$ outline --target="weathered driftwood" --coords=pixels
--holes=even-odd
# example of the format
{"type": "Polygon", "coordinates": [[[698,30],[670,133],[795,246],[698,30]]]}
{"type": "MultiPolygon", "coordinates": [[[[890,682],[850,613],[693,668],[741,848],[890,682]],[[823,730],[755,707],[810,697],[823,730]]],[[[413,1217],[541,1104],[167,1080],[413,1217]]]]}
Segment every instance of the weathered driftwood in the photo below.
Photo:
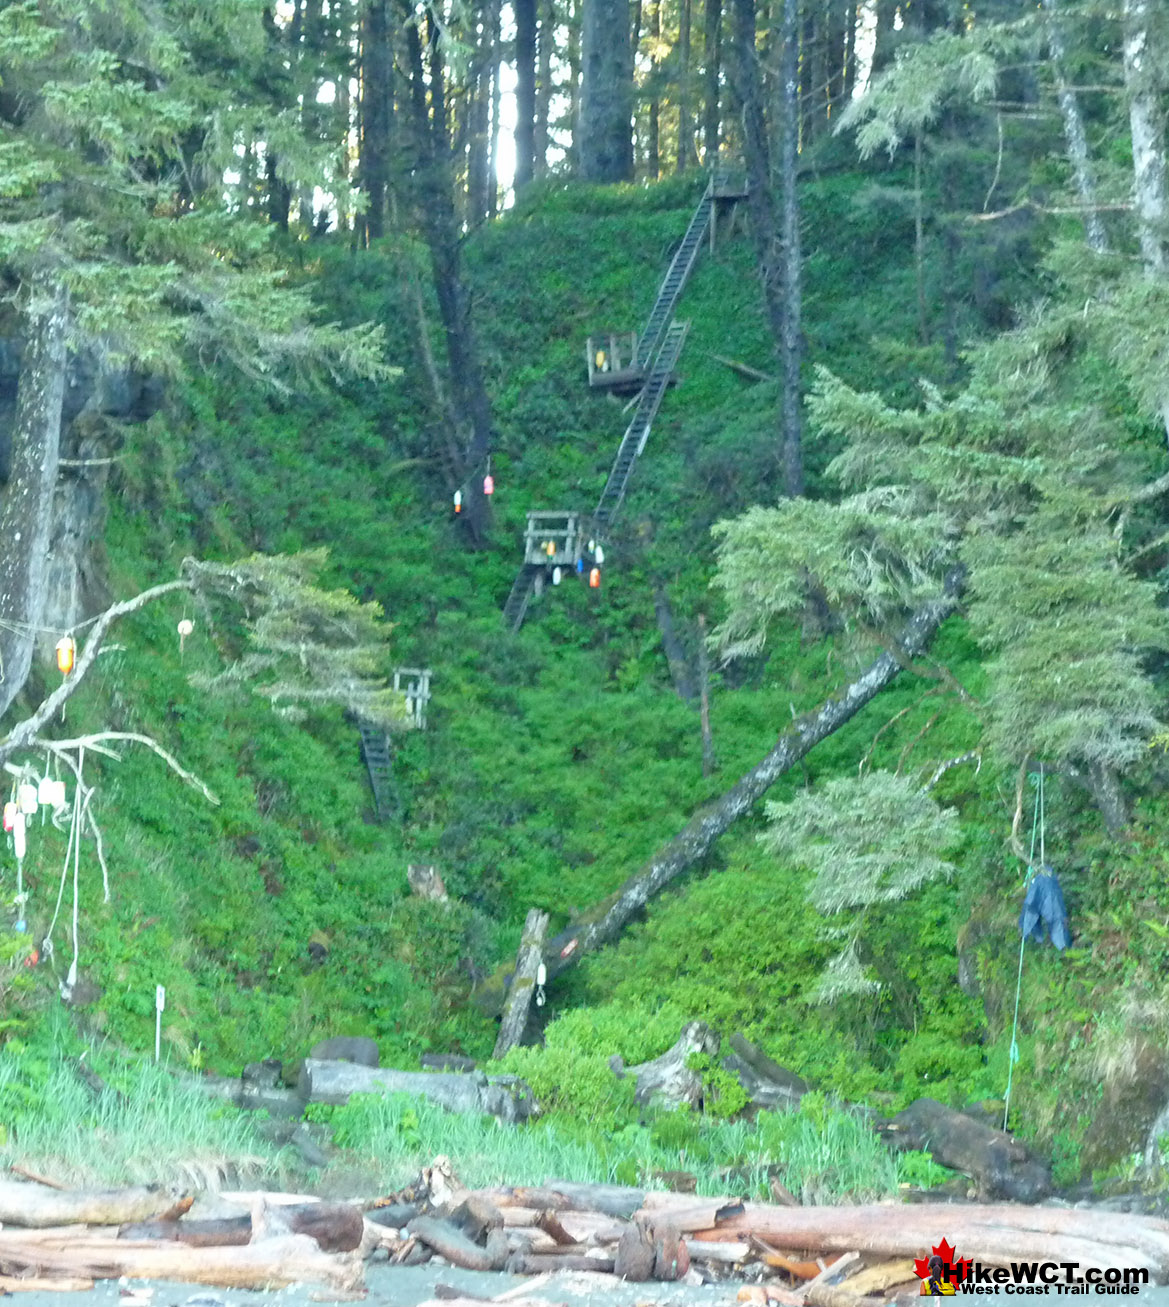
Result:
{"type": "Polygon", "coordinates": [[[66,1191],[18,1181],[0,1180],[0,1224],[27,1227],[50,1227],[74,1224],[117,1225],[132,1221],[146,1220],[164,1213],[175,1204],[175,1196],[162,1190],[142,1188],[105,1191],[66,1191]]]}
{"type": "Polygon", "coordinates": [[[655,1059],[626,1069],[625,1073],[635,1078],[637,1086],[635,1093],[636,1101],[643,1104],[658,1101],[676,1105],[698,1106],[702,1096],[702,1075],[689,1067],[689,1061],[696,1055],[717,1056],[721,1039],[705,1022],[695,1021],[685,1025],[677,1042],[666,1052],[655,1059]]]}
{"type": "Polygon", "coordinates": [[[925,1149],[942,1165],[971,1175],[977,1180],[981,1198],[1009,1198],[1025,1202],[1035,1202],[1052,1192],[1050,1170],[1012,1136],[954,1110],[933,1099],[920,1098],[879,1129],[894,1146],[925,1149]]]}
{"type": "Polygon", "coordinates": [[[308,1236],[288,1235],[240,1247],[195,1248],[169,1243],[126,1241],[92,1233],[63,1232],[56,1242],[41,1239],[24,1241],[21,1231],[0,1231],[0,1263],[11,1270],[27,1268],[41,1275],[99,1279],[118,1278],[165,1279],[239,1289],[281,1288],[300,1282],[347,1290],[363,1286],[364,1264],[356,1254],[324,1254],[308,1236]]]}
{"type": "MultiPolygon", "coordinates": [[[[1089,1211],[1057,1211],[1061,1221],[1058,1233],[1030,1227],[1043,1224],[1054,1209],[1003,1208],[943,1205],[894,1208],[886,1206],[819,1208],[779,1208],[747,1203],[741,1213],[705,1230],[690,1230],[697,1238],[706,1240],[754,1234],[781,1248],[822,1252],[855,1250],[897,1257],[916,1256],[945,1237],[966,1256],[995,1266],[1021,1260],[1077,1261],[1086,1267],[1145,1267],[1158,1284],[1169,1280],[1169,1252],[1160,1249],[1169,1226],[1151,1218],[1123,1218],[1131,1223],[1113,1242],[1108,1240],[1113,1231],[1089,1211]],[[1031,1218],[1037,1211],[1046,1214],[1033,1223],[1031,1218]]],[[[691,1225],[684,1213],[672,1213],[672,1218],[685,1230],[691,1225]]]]}
{"type": "Polygon", "coordinates": [[[501,1024],[493,1056],[499,1060],[513,1047],[521,1042],[526,1028],[542,962],[542,950],[550,914],[534,908],[528,911],[518,951],[516,967],[505,998],[501,1024]]]}
{"type": "Polygon", "coordinates": [[[0,1294],[25,1292],[54,1293],[81,1292],[93,1289],[95,1282],[92,1278],[72,1277],[57,1277],[53,1278],[36,1276],[20,1277],[0,1275],[0,1294]]]}
{"type": "Polygon", "coordinates": [[[646,1202],[646,1190],[624,1186],[567,1182],[553,1180],[540,1187],[504,1187],[482,1191],[498,1207],[505,1210],[505,1222],[507,1208],[521,1207],[538,1210],[551,1210],[560,1213],[571,1211],[598,1213],[617,1218],[628,1219],[646,1202]]]}
{"type": "Polygon", "coordinates": [[[685,1241],[692,1261],[711,1262],[730,1265],[746,1260],[751,1254],[751,1247],[746,1241],[705,1241],[686,1239],[685,1241]]]}
{"type": "MultiPolygon", "coordinates": [[[[360,1247],[364,1231],[364,1222],[361,1212],[351,1204],[309,1203],[283,1207],[281,1213],[290,1233],[309,1235],[324,1252],[348,1252],[360,1247]]],[[[199,1247],[238,1246],[250,1243],[253,1233],[253,1221],[250,1215],[202,1220],[161,1219],[124,1226],[119,1232],[120,1237],[136,1240],[168,1240],[199,1247]]]]}
{"type": "Polygon", "coordinates": [[[559,1271],[581,1271],[612,1272],[614,1268],[614,1258],[581,1254],[547,1253],[515,1253],[507,1260],[506,1269],[513,1274],[536,1274],[559,1271]]]}
{"type": "Polygon", "coordinates": [[[308,1058],[302,1066],[299,1087],[300,1095],[307,1101],[342,1105],[355,1093],[401,1093],[426,1098],[451,1112],[494,1115],[510,1124],[524,1120],[534,1111],[534,1101],[529,1087],[516,1077],[488,1077],[481,1073],[464,1074],[436,1072],[414,1072],[361,1066],[345,1062],[308,1058]]]}
{"type": "Polygon", "coordinates": [[[723,1066],[735,1073],[754,1106],[769,1109],[783,1109],[797,1106],[804,1093],[808,1092],[809,1086],[802,1078],[782,1067],[739,1032],[728,1040],[735,1053],[723,1059],[723,1066]]]}
{"type": "Polygon", "coordinates": [[[407,1233],[454,1264],[467,1270],[484,1271],[499,1269],[492,1254],[475,1243],[451,1222],[434,1217],[422,1216],[412,1220],[406,1228],[407,1233]]]}

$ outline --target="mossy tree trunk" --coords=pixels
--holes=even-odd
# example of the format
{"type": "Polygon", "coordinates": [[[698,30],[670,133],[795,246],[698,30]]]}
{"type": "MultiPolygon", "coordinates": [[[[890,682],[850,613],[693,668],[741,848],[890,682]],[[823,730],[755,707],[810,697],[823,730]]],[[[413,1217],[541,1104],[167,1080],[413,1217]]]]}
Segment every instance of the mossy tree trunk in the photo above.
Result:
{"type": "MultiPolygon", "coordinates": [[[[896,678],[901,671],[927,647],[944,619],[955,611],[964,582],[964,574],[956,569],[947,579],[943,593],[920,608],[906,624],[893,646],[896,652],[884,652],[841,693],[796,719],[780,736],[771,751],[720,798],[698,812],[682,830],[611,895],[590,909],[574,925],[551,940],[544,955],[549,981],[578,961],[581,957],[616,939],[635,915],[666,886],[702,861],[719,837],[752,808],[776,780],[804,758],[818,744],[839,730],[896,678]]],[[[484,1011],[501,1012],[509,973],[502,967],[480,989],[475,999],[484,1011]]]]}
{"type": "Polygon", "coordinates": [[[30,671],[36,635],[45,606],[48,551],[59,462],[62,414],[65,391],[69,316],[68,293],[59,278],[48,272],[32,278],[25,318],[26,327],[12,438],[10,474],[0,501],[0,610],[6,618],[0,630],[0,714],[6,711],[24,685],[30,671]]]}
{"type": "Polygon", "coordinates": [[[581,177],[587,181],[605,183],[633,181],[632,115],[633,109],[633,57],[630,40],[630,0],[583,0],[582,27],[582,81],[578,148],[581,177]]]}

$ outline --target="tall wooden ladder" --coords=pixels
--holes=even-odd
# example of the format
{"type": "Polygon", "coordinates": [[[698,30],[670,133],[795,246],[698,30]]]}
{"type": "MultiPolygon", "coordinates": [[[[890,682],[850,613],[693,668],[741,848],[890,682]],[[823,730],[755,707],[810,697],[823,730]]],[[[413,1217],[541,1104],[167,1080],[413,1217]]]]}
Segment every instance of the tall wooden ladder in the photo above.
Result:
{"type": "Polygon", "coordinates": [[[398,808],[396,790],[393,778],[390,737],[384,728],[362,717],[357,717],[357,725],[361,742],[362,757],[366,765],[374,798],[376,815],[379,821],[387,821],[398,808]]]}
{"type": "Polygon", "coordinates": [[[674,310],[692,270],[715,211],[715,184],[713,176],[693,214],[685,234],[660,285],[655,302],[639,339],[636,356],[636,365],[648,370],[669,328],[674,310]]]}
{"type": "Polygon", "coordinates": [[[508,632],[513,634],[519,630],[523,623],[529,605],[535,593],[538,578],[544,569],[540,564],[525,563],[518,572],[505,605],[503,614],[505,626],[508,632]]]}
{"type": "Polygon", "coordinates": [[[689,322],[671,322],[665,332],[661,347],[652,363],[632,418],[624,434],[606,484],[593,514],[596,530],[601,531],[611,524],[622,503],[630,476],[637,459],[644,450],[653,421],[657,414],[684,344],[689,327],[689,322]]]}

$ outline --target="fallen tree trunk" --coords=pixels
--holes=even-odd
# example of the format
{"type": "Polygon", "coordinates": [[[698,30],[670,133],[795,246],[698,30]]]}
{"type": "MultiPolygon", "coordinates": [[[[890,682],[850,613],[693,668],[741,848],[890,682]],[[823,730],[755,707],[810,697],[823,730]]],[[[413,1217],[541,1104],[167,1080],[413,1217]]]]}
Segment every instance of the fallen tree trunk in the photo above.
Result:
{"type": "Polygon", "coordinates": [[[41,1275],[109,1279],[125,1276],[137,1279],[164,1279],[238,1289],[284,1288],[296,1283],[309,1283],[339,1290],[359,1289],[364,1284],[363,1262],[357,1254],[330,1254],[322,1252],[312,1240],[302,1235],[279,1236],[242,1247],[192,1248],[176,1244],[125,1241],[90,1233],[63,1232],[57,1241],[25,1240],[19,1231],[0,1231],[0,1268],[7,1274],[27,1269],[41,1275]]]}
{"type": "Polygon", "coordinates": [[[173,1207],[175,1196],[160,1190],[144,1188],[104,1191],[71,1191],[45,1188],[37,1184],[0,1180],[0,1224],[34,1228],[43,1228],[73,1224],[118,1225],[157,1217],[173,1207]]]}
{"type": "Polygon", "coordinates": [[[528,1021],[532,1000],[535,994],[549,914],[533,907],[528,913],[518,952],[516,969],[505,1000],[503,1017],[493,1055],[495,1060],[502,1059],[511,1048],[521,1043],[528,1021]]]}
{"type": "MultiPolygon", "coordinates": [[[[779,1208],[749,1203],[738,1213],[705,1229],[694,1229],[685,1212],[671,1211],[670,1220],[699,1240],[716,1240],[754,1235],[779,1248],[815,1252],[845,1252],[853,1250],[897,1257],[919,1256],[945,1237],[963,1256],[995,1266],[1009,1266],[1014,1261],[1065,1261],[1103,1268],[1144,1267],[1156,1283],[1169,1281],[1169,1223],[1151,1218],[1130,1217],[1105,1219],[1106,1214],[1084,1210],[1034,1209],[1021,1206],[855,1206],[828,1208],[779,1208]]],[[[696,1206],[696,1211],[709,1210],[709,1203],[696,1206]]]]}
{"type": "Polygon", "coordinates": [[[331,1104],[345,1104],[354,1093],[401,1093],[429,1099],[450,1112],[494,1115],[510,1124],[524,1120],[534,1111],[534,1100],[527,1085],[516,1077],[488,1077],[481,1073],[412,1072],[363,1066],[346,1062],[308,1058],[304,1061],[300,1075],[299,1092],[306,1101],[331,1104]]]}
{"type": "MultiPolygon", "coordinates": [[[[360,1247],[364,1231],[364,1218],[355,1206],[343,1203],[307,1203],[280,1207],[279,1214],[291,1233],[309,1236],[324,1252],[348,1252],[360,1247]]],[[[248,1244],[254,1234],[251,1214],[234,1217],[200,1220],[157,1220],[137,1223],[121,1228],[118,1236],[125,1239],[172,1241],[195,1247],[240,1246],[248,1244]]]]}
{"type": "MultiPolygon", "coordinates": [[[[775,781],[808,754],[812,748],[845,725],[925,649],[946,617],[955,611],[963,585],[964,575],[958,568],[947,577],[943,593],[919,609],[907,623],[894,645],[898,655],[885,651],[841,693],[797,718],[780,736],[772,750],[719,799],[699,811],[675,837],[610,896],[585,913],[580,920],[552,940],[544,954],[549,981],[588,953],[614,940],[649,899],[704,858],[718,838],[753,806],[775,781]]],[[[483,1010],[494,1015],[501,1013],[510,969],[504,965],[480,987],[475,999],[483,1010]]]]}

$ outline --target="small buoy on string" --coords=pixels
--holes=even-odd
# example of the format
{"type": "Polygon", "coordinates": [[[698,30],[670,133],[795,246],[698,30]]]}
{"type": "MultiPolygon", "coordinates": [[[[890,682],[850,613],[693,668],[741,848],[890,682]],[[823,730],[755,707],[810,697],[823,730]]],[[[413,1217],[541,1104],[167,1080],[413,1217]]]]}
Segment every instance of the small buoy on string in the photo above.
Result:
{"type": "Polygon", "coordinates": [[[601,572],[599,567],[593,567],[589,574],[589,584],[590,588],[599,588],[601,584],[601,572]]]}
{"type": "Polygon", "coordinates": [[[485,496],[490,496],[494,493],[495,485],[493,476],[489,473],[484,477],[483,488],[483,492],[485,496]]]}
{"type": "Polygon", "coordinates": [[[9,801],[4,804],[3,813],[3,831],[8,832],[14,829],[16,816],[19,810],[16,801],[9,801]]]}
{"type": "Polygon", "coordinates": [[[46,806],[56,808],[61,806],[65,803],[66,795],[65,781],[44,776],[40,781],[37,787],[37,795],[39,803],[46,806]]]}
{"type": "Polygon", "coordinates": [[[560,566],[553,567],[552,580],[553,585],[560,585],[562,578],[562,570],[560,566]]]}
{"type": "Polygon", "coordinates": [[[35,947],[26,959],[24,964],[26,968],[31,968],[37,965],[40,959],[40,953],[35,947]]]}
{"type": "Polygon", "coordinates": [[[584,568],[584,563],[582,558],[578,558],[576,561],[576,570],[578,574],[583,574],[584,568]]]}
{"type": "Polygon", "coordinates": [[[17,801],[20,811],[27,816],[35,814],[38,807],[38,787],[25,781],[18,786],[17,801]]]}
{"type": "Polygon", "coordinates": [[[24,813],[18,810],[14,815],[12,831],[14,855],[18,862],[22,860],[26,853],[26,821],[24,813]]]}
{"type": "Polygon", "coordinates": [[[594,557],[595,563],[599,566],[604,564],[604,552],[602,547],[599,544],[594,551],[594,557]]]}
{"type": "Polygon", "coordinates": [[[185,639],[193,633],[194,625],[190,619],[184,617],[177,623],[177,629],[180,639],[180,656],[184,651],[185,639]]]}
{"type": "Polygon", "coordinates": [[[74,668],[76,647],[72,636],[65,636],[56,644],[56,655],[58,668],[62,674],[67,676],[74,668]]]}
{"type": "Polygon", "coordinates": [[[591,554],[595,552],[596,548],[596,543],[595,539],[589,539],[587,546],[587,551],[591,554]]]}
{"type": "Polygon", "coordinates": [[[556,554],[556,547],[554,541],[547,541],[544,546],[544,550],[547,556],[551,558],[556,554]]]}
{"type": "Polygon", "coordinates": [[[538,966],[536,980],[537,987],[535,997],[535,1002],[538,1007],[542,1007],[545,1002],[545,985],[547,976],[545,963],[541,962],[538,966]]]}
{"type": "Polygon", "coordinates": [[[14,923],[13,928],[16,933],[27,933],[27,923],[22,917],[14,923]]]}
{"type": "Polygon", "coordinates": [[[460,513],[462,505],[462,497],[461,490],[455,490],[453,497],[454,510],[456,514],[460,513]]]}

